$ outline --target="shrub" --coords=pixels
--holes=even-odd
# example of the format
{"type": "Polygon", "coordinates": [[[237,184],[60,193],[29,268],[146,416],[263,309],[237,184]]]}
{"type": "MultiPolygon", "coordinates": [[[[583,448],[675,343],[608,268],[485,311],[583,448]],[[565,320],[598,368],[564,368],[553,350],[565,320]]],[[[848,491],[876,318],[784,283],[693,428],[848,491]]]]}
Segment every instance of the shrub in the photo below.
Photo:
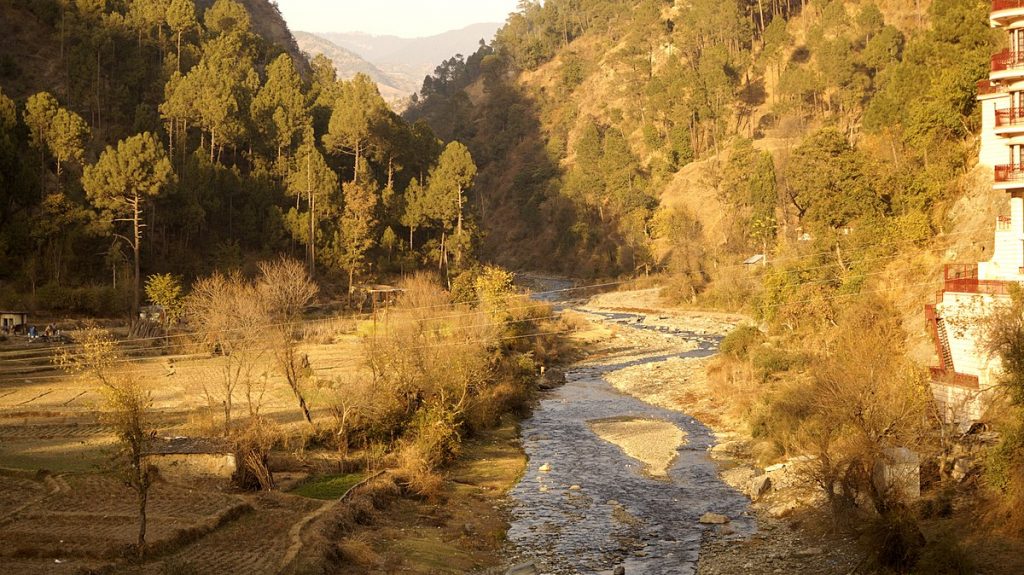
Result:
{"type": "Polygon", "coordinates": [[[35,300],[35,308],[55,312],[84,314],[96,317],[109,317],[123,314],[127,312],[127,300],[122,292],[109,286],[87,286],[74,288],[52,284],[47,284],[36,289],[35,300]]]}
{"type": "Polygon", "coordinates": [[[753,347],[761,343],[764,339],[758,328],[752,325],[741,325],[729,333],[723,340],[720,347],[721,353],[725,354],[737,359],[743,359],[747,357],[753,347]]]}
{"type": "MultiPolygon", "coordinates": [[[[900,573],[907,573],[916,566],[922,554],[926,541],[915,517],[906,508],[899,508],[893,511],[878,516],[868,534],[873,539],[871,547],[877,551],[877,561],[882,566],[893,569],[900,573]]],[[[934,573],[934,571],[924,571],[928,573],[934,573]]]]}
{"type": "Polygon", "coordinates": [[[777,374],[808,366],[809,359],[806,355],[772,347],[759,346],[753,349],[750,355],[753,367],[757,370],[762,381],[766,381],[777,374]]]}
{"type": "Polygon", "coordinates": [[[969,549],[954,533],[946,533],[930,542],[922,552],[913,572],[923,575],[971,575],[978,572],[969,549]]]}

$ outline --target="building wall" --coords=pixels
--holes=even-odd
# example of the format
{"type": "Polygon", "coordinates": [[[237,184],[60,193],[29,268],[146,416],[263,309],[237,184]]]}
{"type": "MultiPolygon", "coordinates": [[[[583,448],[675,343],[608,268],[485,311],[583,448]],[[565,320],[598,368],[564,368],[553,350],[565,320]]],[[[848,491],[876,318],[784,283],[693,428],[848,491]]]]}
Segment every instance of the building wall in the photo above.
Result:
{"type": "Polygon", "coordinates": [[[1024,276],[1019,272],[1024,265],[1024,234],[1014,231],[997,231],[995,235],[995,241],[993,258],[988,262],[979,262],[979,278],[983,280],[1012,281],[1024,281],[1024,276]]]}
{"type": "Polygon", "coordinates": [[[983,400],[984,395],[978,391],[932,381],[931,388],[933,398],[940,409],[945,421],[952,422],[971,422],[980,420],[984,412],[983,400]]]}
{"type": "Polygon", "coordinates": [[[943,300],[937,307],[937,312],[945,321],[955,372],[977,376],[982,379],[988,379],[988,372],[993,368],[993,360],[980,347],[983,320],[996,308],[999,303],[1007,301],[1007,296],[995,296],[987,294],[976,294],[945,292],[943,296],[943,300]]]}
{"type": "Polygon", "coordinates": [[[1002,109],[1010,106],[1010,98],[1008,94],[1000,94],[981,98],[982,118],[982,133],[979,157],[979,163],[985,166],[992,167],[1009,163],[1009,150],[1004,137],[995,134],[995,113],[997,108],[1002,109]]]}
{"type": "Polygon", "coordinates": [[[146,463],[156,467],[163,478],[173,481],[186,481],[200,478],[230,480],[237,470],[236,457],[232,454],[153,454],[146,457],[146,463]]]}

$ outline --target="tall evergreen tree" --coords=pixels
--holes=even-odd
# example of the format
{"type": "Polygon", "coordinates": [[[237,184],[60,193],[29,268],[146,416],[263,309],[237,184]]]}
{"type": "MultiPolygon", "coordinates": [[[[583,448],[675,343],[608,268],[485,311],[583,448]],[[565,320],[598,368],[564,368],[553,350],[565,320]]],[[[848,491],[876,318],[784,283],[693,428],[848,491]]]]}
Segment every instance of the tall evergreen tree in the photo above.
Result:
{"type": "Polygon", "coordinates": [[[174,177],[171,164],[160,141],[153,135],[147,132],[129,138],[118,143],[117,148],[108,147],[95,164],[86,168],[82,182],[89,200],[107,214],[111,223],[128,222],[131,226],[130,236],[116,235],[132,247],[134,258],[133,299],[132,313],[133,321],[137,316],[140,305],[141,281],[141,253],[145,214],[149,203],[174,177]]]}

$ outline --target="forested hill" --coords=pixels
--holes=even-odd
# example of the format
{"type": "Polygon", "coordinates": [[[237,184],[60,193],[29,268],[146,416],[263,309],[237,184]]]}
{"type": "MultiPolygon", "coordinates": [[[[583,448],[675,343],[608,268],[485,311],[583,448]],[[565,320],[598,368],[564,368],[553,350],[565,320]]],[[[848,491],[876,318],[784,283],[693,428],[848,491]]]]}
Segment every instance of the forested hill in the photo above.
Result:
{"type": "MultiPolygon", "coordinates": [[[[896,0],[632,0],[549,0],[523,3],[490,45],[466,59],[450,59],[424,84],[421,97],[406,117],[426,119],[442,137],[467,141],[482,170],[474,195],[476,217],[486,232],[485,253],[513,266],[539,264],[581,275],[635,274],[660,269],[671,271],[682,296],[701,294],[710,286],[736,285],[729,275],[750,255],[767,251],[772,260],[795,260],[799,254],[825,254],[774,268],[764,280],[766,313],[776,317],[790,312],[785,302],[819,301],[821,315],[834,313],[827,296],[859,289],[879,271],[871,262],[929,242],[946,227],[949,208],[964,194],[965,174],[975,162],[979,118],[975,82],[985,77],[998,40],[988,27],[987,2],[955,0],[910,3],[896,0]]],[[[749,291],[737,289],[727,297],[748,302],[749,291]]],[[[809,305],[791,311],[803,317],[809,305]]]]}
{"type": "Polygon", "coordinates": [[[281,256],[302,257],[329,297],[358,283],[430,267],[453,279],[474,268],[475,228],[458,201],[472,186],[476,168],[465,147],[453,142],[445,149],[425,124],[411,125],[390,110],[369,76],[339,80],[331,62],[321,56],[305,62],[274,3],[268,0],[0,0],[0,306],[106,315],[119,314],[139,305],[140,285],[152,274],[173,273],[188,281],[216,271],[253,271],[259,261],[281,256]]]}

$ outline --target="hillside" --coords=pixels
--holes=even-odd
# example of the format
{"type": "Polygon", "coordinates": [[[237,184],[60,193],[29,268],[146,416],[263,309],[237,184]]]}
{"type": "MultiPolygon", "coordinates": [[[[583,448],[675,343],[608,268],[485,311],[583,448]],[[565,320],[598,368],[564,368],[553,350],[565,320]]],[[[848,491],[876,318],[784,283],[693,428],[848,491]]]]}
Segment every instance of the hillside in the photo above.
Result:
{"type": "MultiPolygon", "coordinates": [[[[804,459],[825,513],[866,541],[865,555],[898,573],[1011,572],[1021,538],[1022,406],[1020,348],[1008,343],[977,353],[997,355],[1005,371],[994,374],[1000,390],[987,395],[951,375],[953,362],[935,355],[944,335],[926,323],[925,306],[935,304],[945,266],[991,259],[996,217],[1008,214],[1006,194],[992,191],[993,171],[977,162],[982,116],[976,88],[1007,39],[989,28],[991,2],[856,0],[791,2],[728,0],[631,1],[549,0],[522,4],[490,44],[463,61],[448,61],[423,83],[422,97],[405,115],[410,121],[426,120],[442,137],[467,142],[481,170],[472,201],[485,255],[510,267],[541,267],[579,277],[633,277],[641,285],[661,285],[663,297],[677,304],[746,312],[755,320],[723,342],[723,355],[708,368],[717,397],[744,425],[741,449],[761,466],[804,459]],[[871,479],[895,445],[920,454],[920,503],[881,493],[871,479]],[[964,397],[985,396],[984,424],[964,434],[972,421],[938,391],[962,386],[964,397]],[[970,469],[968,478],[950,471],[955,462],[970,469]],[[939,501],[952,503],[936,514],[924,509],[939,501]],[[982,440],[975,430],[994,430],[982,440]]],[[[1020,338],[1020,302],[1015,296],[992,304],[997,319],[953,318],[955,333],[969,332],[990,347],[994,321],[1002,338],[1020,338]]]]}
{"type": "Polygon", "coordinates": [[[383,96],[391,103],[407,97],[418,90],[418,85],[413,84],[401,78],[394,78],[360,56],[321,37],[310,33],[302,32],[296,32],[294,36],[300,50],[311,57],[318,55],[324,55],[333,62],[339,78],[344,79],[350,79],[360,73],[368,75],[376,82],[383,96]]]}

